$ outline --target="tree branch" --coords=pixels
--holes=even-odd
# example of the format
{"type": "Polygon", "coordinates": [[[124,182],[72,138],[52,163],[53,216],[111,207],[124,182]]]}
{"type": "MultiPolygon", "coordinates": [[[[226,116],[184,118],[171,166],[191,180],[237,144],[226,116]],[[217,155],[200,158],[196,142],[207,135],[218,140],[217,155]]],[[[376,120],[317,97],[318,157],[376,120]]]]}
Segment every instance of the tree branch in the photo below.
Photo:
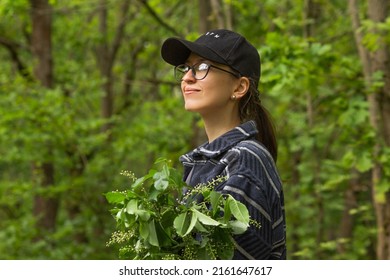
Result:
{"type": "Polygon", "coordinates": [[[155,11],[149,5],[147,0],[139,0],[145,7],[152,17],[161,25],[166,29],[168,30],[177,36],[182,37],[184,36],[177,31],[177,30],[172,27],[167,23],[163,21],[155,11]]]}
{"type": "Polygon", "coordinates": [[[129,9],[130,1],[125,0],[122,5],[121,8],[121,16],[120,21],[118,25],[116,34],[114,39],[113,42],[111,51],[110,56],[111,63],[113,64],[114,61],[117,53],[119,49],[121,42],[123,38],[128,13],[129,9]]]}
{"type": "Polygon", "coordinates": [[[356,46],[357,46],[358,52],[363,64],[364,77],[365,77],[367,82],[369,83],[370,82],[371,70],[371,66],[369,56],[362,43],[363,39],[362,37],[363,37],[359,30],[361,25],[360,22],[358,10],[358,5],[356,0],[349,0],[348,4],[348,8],[352,24],[356,46]]]}
{"type": "Polygon", "coordinates": [[[3,45],[8,51],[10,55],[12,60],[16,67],[19,73],[24,77],[29,80],[32,80],[32,77],[27,68],[20,59],[19,57],[18,50],[16,50],[20,47],[18,44],[11,41],[5,38],[1,37],[0,38],[0,45],[3,45]]]}

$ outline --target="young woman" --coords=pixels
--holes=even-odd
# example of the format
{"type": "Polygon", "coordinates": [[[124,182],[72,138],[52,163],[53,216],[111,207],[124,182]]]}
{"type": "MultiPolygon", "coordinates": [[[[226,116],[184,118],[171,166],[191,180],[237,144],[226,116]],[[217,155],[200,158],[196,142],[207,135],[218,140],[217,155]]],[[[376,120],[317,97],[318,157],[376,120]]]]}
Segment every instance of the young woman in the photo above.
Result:
{"type": "Polygon", "coordinates": [[[227,180],[216,187],[217,191],[230,194],[247,206],[251,218],[258,222],[260,226],[251,225],[245,233],[235,237],[235,249],[234,259],[286,259],[286,246],[284,200],[282,186],[275,164],[277,156],[277,147],[273,126],[265,109],[261,104],[260,96],[257,89],[260,77],[260,58],[256,49],[243,36],[229,30],[220,29],[207,32],[193,42],[177,38],[168,38],[162,45],[161,53],[164,60],[174,66],[175,77],[180,81],[186,110],[200,114],[203,119],[208,142],[181,157],[184,168],[184,180],[192,186],[207,182],[218,176],[225,176],[227,180]]]}

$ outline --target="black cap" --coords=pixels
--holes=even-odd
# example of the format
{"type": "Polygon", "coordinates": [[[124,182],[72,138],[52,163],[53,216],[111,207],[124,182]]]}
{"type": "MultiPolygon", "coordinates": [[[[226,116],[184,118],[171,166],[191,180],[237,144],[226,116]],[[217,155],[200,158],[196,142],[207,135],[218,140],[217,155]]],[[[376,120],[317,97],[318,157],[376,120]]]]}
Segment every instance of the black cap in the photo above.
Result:
{"type": "Polygon", "coordinates": [[[191,52],[193,52],[206,59],[222,64],[230,66],[233,69],[237,71],[243,76],[253,79],[257,85],[260,78],[260,57],[256,48],[252,45],[241,35],[232,31],[224,29],[215,30],[209,31],[201,36],[193,42],[178,38],[168,38],[163,44],[161,50],[162,58],[168,63],[174,66],[185,63],[191,52]]]}

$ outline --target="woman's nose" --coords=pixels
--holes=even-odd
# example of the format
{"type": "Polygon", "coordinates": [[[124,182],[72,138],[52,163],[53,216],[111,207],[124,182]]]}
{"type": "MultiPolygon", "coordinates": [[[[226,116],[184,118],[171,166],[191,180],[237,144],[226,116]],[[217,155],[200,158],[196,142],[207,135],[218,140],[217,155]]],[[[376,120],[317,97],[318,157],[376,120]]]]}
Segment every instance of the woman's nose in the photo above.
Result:
{"type": "Polygon", "coordinates": [[[189,71],[183,76],[182,81],[191,82],[195,82],[196,79],[195,78],[192,72],[192,70],[189,71]]]}

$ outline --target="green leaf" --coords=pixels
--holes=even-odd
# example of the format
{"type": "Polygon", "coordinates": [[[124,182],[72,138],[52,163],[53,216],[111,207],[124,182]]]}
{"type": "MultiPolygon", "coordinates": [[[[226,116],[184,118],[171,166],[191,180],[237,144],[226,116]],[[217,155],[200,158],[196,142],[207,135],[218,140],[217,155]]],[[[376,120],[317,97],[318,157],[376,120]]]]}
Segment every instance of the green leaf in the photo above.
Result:
{"type": "Polygon", "coordinates": [[[229,203],[228,204],[227,200],[224,200],[224,206],[223,219],[225,222],[226,223],[231,219],[232,211],[231,211],[229,203]]]}
{"type": "Polygon", "coordinates": [[[159,243],[154,220],[151,220],[148,225],[149,232],[148,241],[151,245],[158,247],[159,245],[159,243]]]}
{"type": "Polygon", "coordinates": [[[188,228],[186,232],[183,236],[185,236],[191,232],[195,226],[197,222],[197,216],[193,211],[192,213],[190,223],[188,228]]]}
{"type": "Polygon", "coordinates": [[[175,242],[171,237],[171,236],[169,228],[165,228],[160,224],[162,223],[157,222],[155,225],[156,231],[160,245],[159,246],[166,247],[173,246],[171,245],[175,242]],[[166,231],[167,229],[168,231],[168,232],[166,231]]]}
{"type": "Polygon", "coordinates": [[[234,235],[235,234],[240,234],[244,233],[247,229],[249,225],[248,223],[244,223],[240,221],[236,220],[232,221],[229,221],[228,225],[232,230],[234,235]]]}
{"type": "Polygon", "coordinates": [[[377,203],[381,204],[385,204],[386,202],[386,195],[388,194],[390,187],[390,183],[387,179],[383,179],[378,183],[374,186],[374,188],[375,192],[374,197],[377,203]]]}
{"type": "Polygon", "coordinates": [[[221,225],[221,223],[204,214],[193,208],[192,207],[191,211],[196,214],[197,219],[203,224],[206,225],[216,226],[221,225]]]}
{"type": "Polygon", "coordinates": [[[123,224],[126,228],[130,228],[136,226],[136,219],[134,215],[126,215],[125,211],[124,210],[123,208],[122,222],[123,224]]]}
{"type": "Polygon", "coordinates": [[[135,199],[139,197],[135,192],[131,190],[127,190],[126,193],[126,198],[130,199],[134,198],[135,199]]]}
{"type": "Polygon", "coordinates": [[[124,222],[125,220],[125,213],[124,209],[122,209],[118,211],[116,215],[116,220],[120,222],[124,222]]]}
{"type": "Polygon", "coordinates": [[[160,196],[161,191],[157,190],[153,188],[152,187],[149,193],[148,199],[151,201],[157,201],[159,194],[160,196]]]}
{"type": "Polygon", "coordinates": [[[187,211],[187,212],[181,214],[175,218],[174,223],[174,228],[175,228],[178,235],[180,236],[184,236],[188,230],[191,220],[191,212],[187,211]]]}
{"type": "Polygon", "coordinates": [[[124,201],[126,197],[126,195],[120,192],[113,191],[115,192],[109,192],[105,194],[104,194],[108,202],[108,203],[113,204],[120,203],[124,201]]]}
{"type": "Polygon", "coordinates": [[[195,227],[199,232],[203,232],[206,233],[209,231],[199,222],[198,218],[195,225],[195,227]]]}
{"type": "Polygon", "coordinates": [[[144,182],[148,179],[147,176],[146,176],[139,178],[136,180],[135,181],[132,185],[131,187],[136,190],[141,186],[142,186],[144,182]]]}
{"type": "Polygon", "coordinates": [[[248,224],[249,222],[249,213],[245,205],[242,203],[236,200],[231,196],[229,195],[227,199],[227,204],[228,204],[232,214],[238,221],[248,224]]]}
{"type": "Polygon", "coordinates": [[[173,225],[174,219],[176,218],[176,214],[174,210],[171,208],[169,208],[162,213],[160,222],[163,228],[167,228],[173,225]]]}
{"type": "Polygon", "coordinates": [[[373,162],[371,158],[370,154],[368,151],[363,153],[358,157],[357,156],[356,169],[361,172],[365,172],[372,168],[373,166],[373,162]]]}
{"type": "Polygon", "coordinates": [[[127,204],[126,208],[126,212],[130,214],[136,214],[136,213],[138,209],[138,201],[134,199],[132,200],[130,200],[127,204]]]}
{"type": "Polygon", "coordinates": [[[162,164],[166,165],[168,161],[169,160],[163,157],[159,157],[161,158],[157,158],[154,162],[154,164],[158,164],[162,163],[162,164]]]}
{"type": "Polygon", "coordinates": [[[139,209],[138,201],[134,199],[129,201],[126,207],[126,212],[129,214],[138,216],[142,221],[147,221],[149,220],[151,215],[150,211],[148,211],[143,209],[139,209]]]}
{"type": "Polygon", "coordinates": [[[273,23],[280,29],[282,30],[286,29],[286,24],[285,22],[286,20],[279,17],[273,19],[273,23]]]}
{"type": "Polygon", "coordinates": [[[195,255],[196,253],[196,258],[194,259],[203,260],[209,260],[210,258],[210,257],[207,251],[207,242],[206,245],[203,247],[199,248],[198,247],[196,252],[195,255]]]}
{"type": "Polygon", "coordinates": [[[219,206],[220,200],[222,196],[222,194],[218,192],[214,191],[211,191],[210,196],[210,201],[212,209],[213,215],[214,216],[216,214],[220,207],[219,206]]]}
{"type": "Polygon", "coordinates": [[[235,248],[232,242],[231,242],[227,244],[231,245],[229,246],[221,246],[217,247],[217,254],[219,258],[219,259],[224,260],[230,260],[233,258],[234,254],[234,250],[235,248]]]}
{"type": "Polygon", "coordinates": [[[146,240],[148,239],[149,233],[149,224],[144,222],[140,222],[139,226],[139,230],[140,236],[146,240]]]}
{"type": "Polygon", "coordinates": [[[168,175],[169,177],[169,170],[168,172],[165,165],[163,171],[159,172],[156,172],[153,177],[154,181],[155,179],[154,186],[157,190],[165,190],[169,185],[169,180],[168,175]]]}
{"type": "Polygon", "coordinates": [[[136,212],[136,213],[142,221],[147,221],[149,220],[151,216],[150,212],[146,210],[138,209],[136,212]]]}
{"type": "Polygon", "coordinates": [[[170,168],[169,171],[169,181],[171,185],[176,186],[174,187],[178,190],[182,190],[180,189],[185,186],[185,184],[182,179],[182,173],[177,170],[178,169],[170,168]]]}

